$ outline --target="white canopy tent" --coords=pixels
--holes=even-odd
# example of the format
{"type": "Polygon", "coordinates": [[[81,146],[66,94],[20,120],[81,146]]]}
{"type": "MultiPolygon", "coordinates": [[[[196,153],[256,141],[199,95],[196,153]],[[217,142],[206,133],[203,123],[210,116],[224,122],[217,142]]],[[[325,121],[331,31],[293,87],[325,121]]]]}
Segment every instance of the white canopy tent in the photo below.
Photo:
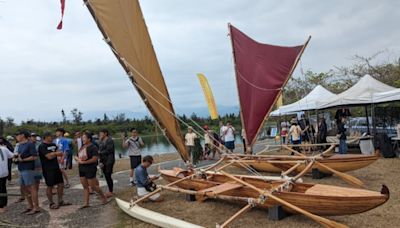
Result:
{"type": "Polygon", "coordinates": [[[374,94],[379,93],[395,90],[396,88],[385,84],[375,79],[369,75],[366,75],[360,79],[357,83],[350,88],[345,91],[322,102],[317,102],[317,106],[321,109],[345,105],[352,105],[369,104],[374,103],[374,94]]]}
{"type": "Polygon", "coordinates": [[[373,95],[373,99],[374,103],[380,103],[393,101],[400,100],[400,89],[395,89],[393,90],[384,92],[374,93],[373,95]]]}
{"type": "Polygon", "coordinates": [[[270,113],[270,116],[274,116],[291,115],[302,111],[319,109],[318,103],[323,99],[325,100],[330,99],[336,96],[337,95],[329,91],[320,85],[318,85],[308,94],[303,98],[298,101],[288,105],[282,106],[278,109],[270,113]]]}

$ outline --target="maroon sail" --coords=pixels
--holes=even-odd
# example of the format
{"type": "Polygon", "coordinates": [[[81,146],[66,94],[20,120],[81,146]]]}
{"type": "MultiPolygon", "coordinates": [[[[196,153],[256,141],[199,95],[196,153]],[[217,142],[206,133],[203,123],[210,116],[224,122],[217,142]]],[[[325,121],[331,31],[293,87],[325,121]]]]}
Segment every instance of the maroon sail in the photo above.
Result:
{"type": "Polygon", "coordinates": [[[236,77],[240,104],[242,123],[246,133],[247,145],[253,145],[257,135],[263,124],[265,119],[269,114],[281,92],[281,90],[286,84],[301,54],[304,49],[305,45],[290,47],[277,46],[259,43],[255,41],[233,26],[229,24],[230,30],[230,34],[232,42],[236,77]]]}

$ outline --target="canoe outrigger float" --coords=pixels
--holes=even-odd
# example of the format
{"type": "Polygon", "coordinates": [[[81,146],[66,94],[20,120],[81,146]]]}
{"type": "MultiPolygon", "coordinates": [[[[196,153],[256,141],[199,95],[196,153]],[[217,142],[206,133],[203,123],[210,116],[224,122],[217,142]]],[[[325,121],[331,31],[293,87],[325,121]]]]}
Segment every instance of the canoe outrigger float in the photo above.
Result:
{"type": "MultiPolygon", "coordinates": [[[[317,169],[321,172],[327,174],[334,174],[331,169],[341,172],[346,172],[364,168],[379,159],[379,152],[373,155],[353,154],[334,154],[330,152],[335,148],[335,144],[332,144],[326,151],[316,156],[308,156],[306,157],[302,154],[298,153],[289,146],[283,145],[282,147],[290,152],[296,153],[296,155],[253,155],[231,154],[225,156],[235,158],[239,157],[243,158],[243,162],[260,172],[280,173],[287,170],[295,165],[297,160],[316,159],[321,165],[315,164],[312,169],[317,169]],[[275,161],[287,161],[284,163],[280,163],[275,161]]],[[[305,164],[299,166],[292,172],[301,172],[305,168],[305,164]]]]}
{"type": "MultiPolygon", "coordinates": [[[[288,212],[302,214],[327,227],[348,227],[334,221],[321,217],[321,215],[339,215],[359,213],[370,210],[386,202],[389,198],[389,189],[383,185],[381,192],[308,183],[300,183],[300,178],[315,166],[324,167],[350,183],[361,186],[362,182],[358,179],[329,167],[318,157],[307,157],[298,153],[297,160],[285,159],[268,162],[276,164],[281,163],[291,167],[276,178],[265,177],[258,174],[254,176],[233,175],[223,170],[228,166],[239,164],[252,171],[252,166],[246,164],[246,158],[238,155],[228,155],[209,167],[195,170],[190,169],[159,170],[164,179],[171,182],[135,201],[129,202],[116,199],[118,205],[124,212],[137,219],[163,227],[200,227],[190,223],[141,208],[137,205],[163,189],[197,196],[197,200],[203,201],[209,198],[215,198],[227,201],[244,201],[247,205],[219,226],[225,227],[232,223],[237,217],[254,207],[268,208],[277,205],[288,212]],[[294,177],[288,177],[291,172],[297,172],[294,177]]],[[[158,125],[180,154],[183,161],[189,163],[189,155],[186,150],[178,121],[186,126],[190,126],[175,114],[163,76],[161,72],[141,10],[139,0],[83,0],[93,17],[106,42],[126,72],[130,81],[136,89],[158,125]]],[[[229,25],[235,64],[235,70],[239,93],[242,123],[246,133],[246,148],[251,148],[260,129],[295,68],[310,38],[303,45],[291,47],[269,45],[256,42],[234,27],[229,25]]],[[[200,135],[205,132],[193,131],[200,135]]]]}

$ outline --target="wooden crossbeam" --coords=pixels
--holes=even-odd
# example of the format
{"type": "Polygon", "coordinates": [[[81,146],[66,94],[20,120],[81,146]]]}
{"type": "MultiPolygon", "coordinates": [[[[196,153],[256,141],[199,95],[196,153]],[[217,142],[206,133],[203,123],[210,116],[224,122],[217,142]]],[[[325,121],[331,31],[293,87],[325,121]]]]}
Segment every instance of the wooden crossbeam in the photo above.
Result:
{"type": "Polygon", "coordinates": [[[238,183],[227,182],[216,186],[201,190],[198,191],[198,194],[202,194],[206,196],[212,197],[214,196],[222,193],[228,191],[242,187],[243,187],[243,185],[238,183]]]}

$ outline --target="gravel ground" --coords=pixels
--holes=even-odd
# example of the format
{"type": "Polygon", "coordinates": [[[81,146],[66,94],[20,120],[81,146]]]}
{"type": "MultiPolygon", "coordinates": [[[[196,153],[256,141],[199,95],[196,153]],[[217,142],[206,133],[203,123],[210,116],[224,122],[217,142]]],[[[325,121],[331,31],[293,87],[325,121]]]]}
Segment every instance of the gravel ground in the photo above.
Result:
{"type": "MultiPolygon", "coordinates": [[[[367,212],[360,214],[348,216],[337,216],[329,218],[352,227],[399,227],[400,221],[398,214],[400,210],[400,199],[399,195],[400,177],[400,159],[380,159],[376,162],[368,167],[348,173],[361,179],[365,184],[367,189],[378,191],[381,189],[381,184],[386,184],[389,188],[391,192],[391,196],[388,202],[377,208],[367,212]]],[[[142,205],[143,207],[184,220],[207,227],[215,227],[216,223],[222,223],[240,209],[243,205],[212,200],[208,200],[204,202],[189,202],[185,200],[185,196],[181,194],[164,191],[165,201],[161,203],[147,203],[142,205]]],[[[311,220],[301,215],[296,215],[288,217],[280,221],[273,221],[269,220],[267,211],[258,209],[252,209],[252,210],[233,222],[231,227],[319,227],[319,225],[311,220]]],[[[150,225],[134,219],[119,210],[118,217],[119,222],[116,227],[154,227],[150,225]]],[[[334,176],[320,180],[314,180],[309,177],[303,177],[304,182],[312,182],[335,185],[349,186],[337,177],[334,176]]],[[[119,197],[128,200],[131,194],[120,192],[119,197]]],[[[242,171],[232,167],[229,171],[239,173],[243,172],[242,171]]]]}
{"type": "MultiPolygon", "coordinates": [[[[79,179],[75,177],[70,180],[74,187],[65,191],[65,199],[74,205],[55,210],[49,211],[44,186],[40,189],[40,202],[44,212],[33,216],[19,215],[25,207],[25,202],[17,204],[13,203],[17,197],[9,197],[8,212],[0,215],[0,222],[8,222],[13,225],[31,227],[155,227],[130,217],[119,209],[114,201],[102,207],[96,196],[91,196],[91,209],[77,210],[82,203],[82,191],[79,187],[79,179]]],[[[347,216],[338,216],[329,218],[353,227],[398,227],[400,223],[400,217],[398,213],[400,209],[400,199],[399,195],[400,181],[400,159],[380,159],[369,167],[349,173],[363,180],[367,189],[379,191],[382,184],[386,184],[391,192],[391,197],[387,203],[373,210],[362,214],[347,216]]],[[[165,202],[159,203],[143,203],[143,207],[194,223],[208,227],[214,227],[218,223],[222,223],[240,209],[244,205],[213,200],[208,200],[202,203],[198,202],[189,202],[185,200],[185,195],[164,191],[165,202]]],[[[312,220],[300,215],[291,216],[279,221],[270,221],[266,210],[253,209],[233,222],[231,227],[319,227],[312,220]]],[[[127,200],[136,194],[135,189],[127,186],[129,175],[125,172],[118,172],[114,174],[115,186],[115,191],[118,197],[127,200]]],[[[303,178],[305,182],[313,182],[336,185],[347,186],[341,179],[334,176],[320,180],[313,180],[307,176],[303,178]]],[[[233,167],[227,170],[233,173],[245,173],[241,169],[233,167]]],[[[169,164],[165,164],[161,167],[166,168],[182,164],[176,161],[169,164]]],[[[9,193],[18,193],[18,186],[9,186],[9,193]]],[[[118,170],[124,170],[126,161],[120,164],[118,170]]],[[[153,166],[152,172],[156,171],[157,166],[153,166]]],[[[169,159],[174,159],[173,155],[169,159]]],[[[103,180],[100,185],[104,185],[103,180]]],[[[107,188],[103,186],[104,191],[107,188]]],[[[164,183],[161,179],[160,183],[164,183]]]]}

